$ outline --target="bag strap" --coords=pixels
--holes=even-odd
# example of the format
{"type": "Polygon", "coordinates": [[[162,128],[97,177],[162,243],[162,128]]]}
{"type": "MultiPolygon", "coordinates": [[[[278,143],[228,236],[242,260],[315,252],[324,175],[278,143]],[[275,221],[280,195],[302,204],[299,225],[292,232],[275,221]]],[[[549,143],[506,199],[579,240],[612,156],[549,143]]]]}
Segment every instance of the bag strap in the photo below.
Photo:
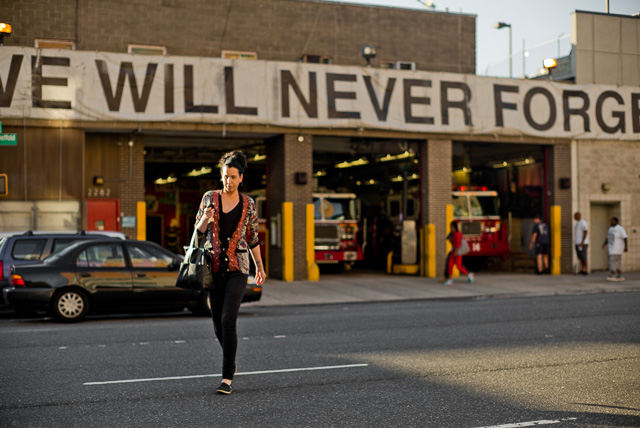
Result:
{"type": "Polygon", "coordinates": [[[197,228],[198,227],[194,228],[194,232],[191,239],[189,247],[194,248],[195,248],[197,240],[197,232],[198,232],[197,228]]]}

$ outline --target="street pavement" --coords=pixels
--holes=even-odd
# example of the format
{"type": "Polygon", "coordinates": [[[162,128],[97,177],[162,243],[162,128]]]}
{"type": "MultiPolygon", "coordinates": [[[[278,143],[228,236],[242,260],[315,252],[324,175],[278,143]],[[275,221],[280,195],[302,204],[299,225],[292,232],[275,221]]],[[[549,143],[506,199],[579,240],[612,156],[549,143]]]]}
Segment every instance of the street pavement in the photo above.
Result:
{"type": "Polygon", "coordinates": [[[242,306],[278,306],[413,300],[454,299],[474,299],[539,296],[570,295],[627,292],[640,292],[640,272],[629,272],[624,274],[625,281],[615,282],[607,281],[608,272],[595,272],[588,276],[576,275],[539,275],[519,273],[478,273],[473,284],[467,283],[465,275],[454,279],[454,285],[446,286],[440,283],[440,278],[423,278],[415,276],[387,275],[378,271],[355,270],[342,273],[322,274],[318,282],[304,281],[286,282],[267,278],[261,301],[242,306]]]}

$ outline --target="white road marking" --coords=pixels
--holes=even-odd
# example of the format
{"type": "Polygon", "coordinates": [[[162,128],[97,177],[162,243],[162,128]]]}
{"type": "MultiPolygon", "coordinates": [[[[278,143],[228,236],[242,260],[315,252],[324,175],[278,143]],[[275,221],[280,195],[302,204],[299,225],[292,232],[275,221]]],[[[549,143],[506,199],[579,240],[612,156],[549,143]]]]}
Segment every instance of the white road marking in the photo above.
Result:
{"type": "Polygon", "coordinates": [[[286,338],[286,335],[277,335],[273,337],[277,339],[286,338]]]}
{"type": "Polygon", "coordinates": [[[173,343],[178,344],[183,344],[187,342],[184,340],[175,340],[177,341],[173,341],[173,343]]]}
{"type": "Polygon", "coordinates": [[[63,329],[57,328],[45,328],[41,329],[12,329],[0,330],[0,333],[23,333],[40,332],[61,331],[63,331],[63,329]]]}
{"type": "Polygon", "coordinates": [[[508,424],[490,426],[478,427],[476,428],[515,428],[546,425],[556,424],[567,421],[574,421],[578,418],[564,418],[566,419],[552,420],[542,420],[525,422],[508,424]]]}
{"type": "MultiPolygon", "coordinates": [[[[214,377],[218,377],[222,374],[205,374],[203,375],[177,376],[153,378],[131,379],[109,381],[89,382],[82,383],[85,386],[105,385],[114,384],[137,383],[144,382],[148,382],[192,379],[214,377]]],[[[245,375],[255,375],[268,374],[287,373],[308,371],[328,370],[363,367],[367,367],[369,364],[352,364],[348,365],[326,366],[272,370],[245,372],[236,373],[236,376],[245,375]]]]}

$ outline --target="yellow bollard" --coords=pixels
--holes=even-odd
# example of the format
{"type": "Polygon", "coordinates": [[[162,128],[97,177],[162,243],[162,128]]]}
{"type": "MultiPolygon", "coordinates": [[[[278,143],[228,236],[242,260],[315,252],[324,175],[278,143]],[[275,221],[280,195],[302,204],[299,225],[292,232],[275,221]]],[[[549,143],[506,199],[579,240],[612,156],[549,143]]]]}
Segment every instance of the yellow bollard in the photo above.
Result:
{"type": "Polygon", "coordinates": [[[551,245],[550,252],[551,253],[550,268],[552,275],[560,275],[561,271],[560,265],[561,255],[561,207],[556,205],[551,206],[550,219],[551,245]]]}
{"type": "MultiPolygon", "coordinates": [[[[446,204],[446,235],[448,236],[451,231],[450,228],[450,224],[453,220],[453,204],[446,204]]],[[[456,278],[460,275],[457,267],[454,265],[451,276],[451,278],[456,278]]],[[[446,254],[450,253],[452,246],[448,239],[446,242],[446,254]]]]}
{"type": "Polygon", "coordinates": [[[137,201],[137,222],[136,220],[137,227],[137,240],[142,240],[142,241],[146,240],[146,202],[142,201],[137,201]]]}
{"type": "Polygon", "coordinates": [[[426,236],[425,235],[426,253],[427,256],[426,261],[426,276],[430,278],[435,278],[437,274],[436,271],[436,229],[434,224],[427,224],[425,228],[426,236]]]}
{"type": "Polygon", "coordinates": [[[309,281],[318,281],[320,274],[318,266],[315,259],[315,251],[314,247],[315,235],[314,212],[314,204],[306,204],[306,257],[308,269],[307,274],[309,281]]]}
{"type": "Polygon", "coordinates": [[[283,280],[289,282],[294,280],[294,265],[293,260],[294,254],[293,235],[293,203],[289,202],[284,202],[282,205],[282,240],[283,262],[283,280]]]}

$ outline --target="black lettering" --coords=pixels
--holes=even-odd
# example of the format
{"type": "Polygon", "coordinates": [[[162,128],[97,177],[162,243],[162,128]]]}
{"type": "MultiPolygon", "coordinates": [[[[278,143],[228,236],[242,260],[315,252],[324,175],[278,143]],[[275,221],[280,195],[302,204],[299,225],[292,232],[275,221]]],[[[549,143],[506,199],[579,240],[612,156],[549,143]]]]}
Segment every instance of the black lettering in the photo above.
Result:
{"type": "Polygon", "coordinates": [[[6,86],[6,90],[3,86],[1,79],[0,80],[0,107],[10,107],[11,105],[16,86],[20,71],[20,69],[23,59],[23,55],[12,55],[12,58],[7,79],[6,86]]]}
{"type": "Polygon", "coordinates": [[[640,133],[640,93],[632,93],[631,96],[632,119],[633,133],[640,133]]]}
{"type": "Polygon", "coordinates": [[[291,72],[287,70],[281,70],[281,91],[282,113],[282,117],[290,117],[289,86],[293,89],[298,99],[305,111],[308,117],[313,118],[318,118],[317,93],[317,89],[316,72],[309,72],[309,101],[307,102],[291,72]]]}
{"type": "Polygon", "coordinates": [[[108,106],[110,111],[119,111],[125,80],[128,77],[135,112],[145,112],[150,93],[151,88],[158,64],[152,63],[148,63],[146,71],[143,86],[142,95],[139,95],[137,84],[132,62],[122,62],[119,71],[115,94],[113,93],[109,76],[106,64],[104,60],[95,60],[99,76],[108,106]]]}
{"type": "Polygon", "coordinates": [[[185,113],[218,113],[218,106],[214,105],[194,105],[194,86],[193,69],[193,65],[184,65],[184,93],[185,113]]]}
{"type": "Polygon", "coordinates": [[[326,78],[327,87],[328,117],[332,119],[335,118],[358,119],[360,118],[360,113],[352,111],[337,111],[336,106],[336,99],[349,99],[356,100],[356,92],[340,92],[335,90],[335,81],[355,82],[357,78],[356,75],[346,74],[327,73],[326,78]]]}
{"type": "Polygon", "coordinates": [[[624,105],[623,98],[617,92],[611,91],[604,91],[598,98],[596,105],[596,119],[600,127],[604,132],[612,134],[618,131],[625,132],[625,119],[623,111],[613,111],[611,116],[618,119],[616,126],[611,127],[606,124],[603,117],[603,106],[606,99],[611,98],[615,99],[619,105],[624,105]]]}
{"type": "Polygon", "coordinates": [[[42,71],[42,65],[55,66],[61,66],[70,67],[70,58],[58,57],[32,56],[32,103],[33,107],[48,108],[71,109],[71,102],[67,101],[51,101],[42,99],[42,87],[46,85],[55,86],[68,86],[68,80],[64,78],[44,77],[42,71]]]}
{"type": "Polygon", "coordinates": [[[534,87],[527,92],[524,99],[524,113],[527,123],[534,129],[542,131],[550,129],[555,123],[557,117],[557,113],[554,98],[550,91],[541,87],[534,87]],[[547,99],[549,106],[549,117],[546,123],[539,124],[535,122],[531,114],[531,102],[533,97],[538,94],[542,95],[547,99]]]}
{"type": "Polygon", "coordinates": [[[494,97],[495,119],[496,126],[504,127],[504,123],[503,110],[517,110],[516,104],[512,103],[503,102],[502,97],[502,92],[519,93],[519,86],[511,86],[494,84],[494,97]]]}
{"type": "Polygon", "coordinates": [[[378,120],[383,122],[387,120],[388,111],[390,103],[391,96],[395,85],[396,79],[394,78],[390,78],[388,79],[383,102],[382,107],[381,108],[378,102],[378,99],[372,84],[371,77],[365,75],[364,77],[365,83],[370,99],[375,111],[378,120]]]}
{"type": "Polygon", "coordinates": [[[405,121],[408,123],[414,123],[433,124],[435,120],[431,117],[423,117],[413,116],[412,111],[412,105],[417,104],[430,105],[430,97],[415,97],[411,95],[411,91],[414,86],[431,88],[432,84],[432,80],[410,79],[403,79],[404,93],[404,101],[405,121]]]}
{"type": "Polygon", "coordinates": [[[570,115],[577,115],[583,117],[583,124],[584,132],[590,132],[590,123],[587,111],[590,105],[590,100],[588,94],[583,91],[565,90],[567,91],[563,91],[563,101],[564,123],[564,131],[570,131],[570,115]],[[578,108],[570,108],[568,100],[573,97],[582,99],[582,107],[578,108]]]}
{"type": "Polygon", "coordinates": [[[174,113],[175,109],[174,108],[174,64],[165,64],[164,83],[165,107],[165,113],[174,113]]]}
{"type": "Polygon", "coordinates": [[[472,126],[471,113],[469,107],[469,103],[471,99],[471,91],[468,85],[462,82],[441,81],[441,108],[442,122],[445,126],[449,124],[449,108],[458,108],[463,112],[464,118],[464,124],[467,126],[472,126]],[[448,89],[457,89],[462,91],[463,95],[463,99],[458,101],[450,101],[448,97],[448,89]]]}
{"type": "Polygon", "coordinates": [[[257,116],[258,112],[258,109],[254,107],[240,107],[235,105],[234,80],[234,73],[232,67],[226,66],[228,67],[224,67],[225,84],[226,104],[226,110],[227,114],[236,114],[257,116]]]}

